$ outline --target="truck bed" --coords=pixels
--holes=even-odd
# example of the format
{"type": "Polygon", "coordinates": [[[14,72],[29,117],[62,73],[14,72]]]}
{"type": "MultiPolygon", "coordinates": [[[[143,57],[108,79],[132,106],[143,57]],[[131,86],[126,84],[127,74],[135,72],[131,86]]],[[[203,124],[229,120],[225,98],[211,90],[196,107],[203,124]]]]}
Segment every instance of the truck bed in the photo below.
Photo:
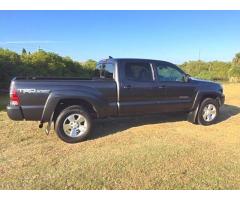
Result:
{"type": "Polygon", "coordinates": [[[83,93],[86,95],[91,94],[97,98],[102,99],[111,107],[110,105],[115,105],[117,100],[117,89],[116,84],[114,80],[88,79],[75,78],[43,77],[17,77],[12,80],[11,86],[17,90],[20,100],[20,106],[22,113],[22,117],[27,120],[35,120],[39,121],[41,120],[44,107],[49,96],[54,92],[55,94],[59,93],[66,94],[66,100],[67,98],[67,94],[74,96],[76,92],[83,93]]]}

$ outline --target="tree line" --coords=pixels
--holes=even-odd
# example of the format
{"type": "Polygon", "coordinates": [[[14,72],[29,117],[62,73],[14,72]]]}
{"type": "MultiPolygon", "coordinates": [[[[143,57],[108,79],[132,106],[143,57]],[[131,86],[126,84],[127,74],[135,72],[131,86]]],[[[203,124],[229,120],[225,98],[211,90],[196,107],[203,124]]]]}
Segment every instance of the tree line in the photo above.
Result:
{"type": "Polygon", "coordinates": [[[32,53],[28,52],[24,49],[23,49],[21,54],[11,51],[7,49],[0,48],[0,88],[8,88],[10,82],[13,77],[18,76],[33,76],[56,77],[71,77],[90,78],[96,65],[96,61],[92,60],[89,60],[83,63],[74,61],[69,57],[63,57],[55,53],[45,51],[40,49],[37,51],[32,53]]]}
{"type": "MultiPolygon", "coordinates": [[[[69,57],[63,57],[55,53],[49,52],[39,49],[38,51],[31,53],[23,49],[21,54],[12,51],[7,49],[0,48],[0,88],[8,88],[10,82],[13,77],[18,76],[43,76],[48,77],[52,76],[57,77],[70,77],[91,78],[91,77],[96,66],[96,61],[93,60],[89,60],[85,62],[80,62],[74,61],[69,57]]],[[[184,63],[180,66],[184,71],[192,76],[204,79],[214,80],[221,81],[240,82],[240,53],[237,53],[231,62],[214,61],[210,62],[198,61],[189,61],[184,63]]]]}
{"type": "Polygon", "coordinates": [[[227,62],[217,61],[205,62],[200,60],[196,61],[190,61],[186,62],[179,66],[184,70],[184,71],[192,76],[203,79],[219,81],[240,82],[240,53],[237,53],[233,59],[232,62],[227,62]]]}

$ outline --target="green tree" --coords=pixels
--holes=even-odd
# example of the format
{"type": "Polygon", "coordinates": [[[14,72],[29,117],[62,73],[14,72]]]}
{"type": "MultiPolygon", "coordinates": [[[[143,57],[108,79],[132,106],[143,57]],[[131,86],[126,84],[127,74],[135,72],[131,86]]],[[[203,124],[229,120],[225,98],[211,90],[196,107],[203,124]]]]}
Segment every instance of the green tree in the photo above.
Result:
{"type": "Polygon", "coordinates": [[[87,69],[94,70],[96,67],[97,62],[94,60],[91,59],[87,60],[87,61],[83,63],[83,66],[87,68],[87,69]]]}
{"type": "Polygon", "coordinates": [[[90,59],[86,61],[87,62],[82,63],[83,67],[87,70],[88,75],[87,76],[89,77],[93,76],[93,73],[96,68],[97,62],[94,60],[90,59]]]}
{"type": "Polygon", "coordinates": [[[27,53],[26,49],[24,47],[22,50],[22,55],[26,55],[27,53]]]}
{"type": "Polygon", "coordinates": [[[4,49],[0,48],[0,87],[3,88],[7,88],[9,85],[10,80],[14,77],[17,71],[17,67],[21,64],[21,60],[19,55],[16,53],[7,49],[4,49]]]}
{"type": "Polygon", "coordinates": [[[230,83],[231,82],[240,82],[240,66],[238,65],[233,65],[233,67],[229,70],[228,74],[230,83]]]}
{"type": "Polygon", "coordinates": [[[238,53],[237,53],[233,59],[233,64],[238,65],[240,65],[240,52],[238,53]]]}
{"type": "Polygon", "coordinates": [[[192,76],[193,76],[204,79],[212,80],[216,80],[227,81],[228,79],[228,71],[229,71],[231,67],[231,63],[218,61],[207,62],[199,61],[188,61],[190,62],[186,62],[180,66],[183,70],[192,76]]]}
{"type": "Polygon", "coordinates": [[[0,49],[0,88],[5,88],[9,87],[10,80],[16,76],[42,76],[49,77],[47,76],[69,77],[90,78],[93,70],[95,68],[96,62],[92,60],[87,61],[86,63],[82,63],[74,61],[69,57],[63,57],[55,53],[45,51],[41,49],[35,52],[31,53],[27,53],[25,49],[22,50],[21,56],[14,52],[7,49],[0,49]]]}
{"type": "Polygon", "coordinates": [[[240,53],[237,53],[233,59],[232,64],[232,66],[228,73],[230,83],[231,82],[240,82],[240,53]]]}

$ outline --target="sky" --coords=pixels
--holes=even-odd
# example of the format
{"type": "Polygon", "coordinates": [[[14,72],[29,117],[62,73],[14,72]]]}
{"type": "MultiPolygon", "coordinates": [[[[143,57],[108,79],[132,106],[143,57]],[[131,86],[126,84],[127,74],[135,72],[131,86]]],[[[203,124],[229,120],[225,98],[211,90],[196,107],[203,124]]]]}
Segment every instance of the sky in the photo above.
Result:
{"type": "Polygon", "coordinates": [[[146,58],[170,61],[176,64],[180,64],[186,61],[199,59],[207,61],[217,60],[226,61],[231,61],[235,54],[240,51],[240,11],[0,11],[0,47],[9,49],[20,53],[23,48],[31,52],[41,49],[57,53],[62,56],[69,56],[75,60],[82,61],[89,59],[99,60],[110,56],[118,58],[146,58]]]}

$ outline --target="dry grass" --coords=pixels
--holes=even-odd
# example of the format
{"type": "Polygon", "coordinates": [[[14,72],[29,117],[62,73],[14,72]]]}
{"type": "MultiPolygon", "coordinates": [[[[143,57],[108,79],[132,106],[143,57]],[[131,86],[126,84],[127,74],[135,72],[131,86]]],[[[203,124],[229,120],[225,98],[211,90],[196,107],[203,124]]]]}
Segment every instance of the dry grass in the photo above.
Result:
{"type": "MultiPolygon", "coordinates": [[[[239,96],[240,84],[225,84],[226,103],[221,112],[221,117],[218,124],[207,127],[192,124],[185,121],[185,117],[179,116],[158,116],[109,120],[98,121],[93,135],[89,141],[73,145],[61,142],[54,133],[46,137],[43,131],[38,129],[38,122],[15,122],[9,120],[4,110],[0,111],[0,189],[240,189],[240,124],[240,100],[239,96]]],[[[5,100],[0,98],[2,105],[5,100]]]]}

